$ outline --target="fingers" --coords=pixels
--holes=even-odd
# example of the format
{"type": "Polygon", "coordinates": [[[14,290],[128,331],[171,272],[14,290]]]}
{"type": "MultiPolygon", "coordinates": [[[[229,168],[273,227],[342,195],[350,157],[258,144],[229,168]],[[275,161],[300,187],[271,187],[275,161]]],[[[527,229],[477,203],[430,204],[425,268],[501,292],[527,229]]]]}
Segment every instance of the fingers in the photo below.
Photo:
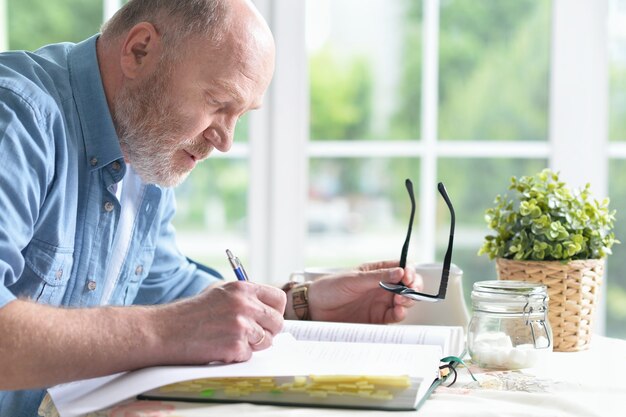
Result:
{"type": "Polygon", "coordinates": [[[407,266],[404,270],[404,275],[401,281],[407,286],[417,291],[422,291],[424,287],[423,277],[415,271],[415,268],[411,266],[411,267],[407,266]]]}
{"type": "MultiPolygon", "coordinates": [[[[423,291],[423,280],[422,276],[417,273],[413,267],[406,267],[404,270],[404,274],[402,277],[401,282],[408,287],[413,289],[417,291],[423,291]]],[[[399,295],[394,295],[393,302],[394,307],[400,307],[409,308],[413,306],[416,302],[410,298],[399,295]]],[[[402,318],[397,319],[396,321],[402,320],[406,313],[403,308],[397,309],[397,313],[402,312],[402,318]]]]}
{"type": "Polygon", "coordinates": [[[380,280],[387,282],[398,283],[401,281],[406,285],[418,291],[421,291],[423,287],[423,282],[422,277],[418,274],[413,266],[405,266],[403,275],[399,275],[395,270],[399,269],[398,265],[398,261],[390,260],[386,261],[382,261],[363,264],[359,267],[359,271],[367,273],[372,273],[376,275],[380,274],[380,280]]]}
{"type": "Polygon", "coordinates": [[[357,268],[361,271],[373,271],[383,269],[387,269],[397,267],[399,266],[399,261],[395,260],[387,260],[383,261],[380,261],[362,264],[357,268]]]}
{"type": "Polygon", "coordinates": [[[256,336],[252,336],[247,339],[252,350],[256,351],[266,349],[272,345],[273,335],[261,327],[259,326],[254,326],[257,327],[256,336]]]}
{"type": "Polygon", "coordinates": [[[255,311],[250,319],[256,323],[252,326],[257,329],[254,332],[255,336],[249,337],[249,343],[252,349],[256,351],[265,349],[271,346],[273,341],[273,337],[281,331],[283,326],[286,297],[284,291],[275,287],[259,284],[252,284],[256,295],[257,301],[254,305],[255,311]]]}
{"type": "Polygon", "coordinates": [[[391,304],[387,306],[381,313],[381,318],[372,322],[387,324],[398,323],[406,318],[407,310],[406,306],[399,305],[395,302],[398,300],[407,298],[398,295],[394,295],[391,304]]]}
{"type": "MultiPolygon", "coordinates": [[[[396,267],[389,268],[364,271],[355,273],[350,281],[350,285],[355,290],[361,292],[371,289],[378,288],[379,281],[397,284],[401,283],[417,291],[423,290],[423,278],[417,273],[413,267],[407,267],[403,269],[396,267]]],[[[398,305],[407,306],[412,306],[414,302],[406,297],[398,297],[398,305]]],[[[384,261],[376,264],[383,264],[392,263],[392,261],[384,261]]]]}
{"type": "Polygon", "coordinates": [[[233,317],[236,324],[234,339],[242,340],[254,351],[265,349],[272,345],[273,337],[282,330],[284,320],[283,316],[286,300],[284,290],[266,285],[249,282],[233,281],[221,286],[226,293],[222,295],[230,309],[223,312],[225,321],[229,317],[233,317]]]}
{"type": "MultiPolygon", "coordinates": [[[[408,266],[403,269],[398,268],[394,268],[372,271],[367,274],[379,273],[380,281],[395,283],[401,283],[417,291],[422,291],[423,287],[423,278],[415,270],[412,266],[408,266]]],[[[383,321],[386,323],[393,323],[401,321],[406,317],[407,309],[415,305],[416,301],[401,295],[393,295],[390,306],[388,308],[383,321]]],[[[378,264],[387,264],[392,262],[387,261],[378,264]]]]}
{"type": "Polygon", "coordinates": [[[246,283],[252,286],[255,296],[252,304],[253,310],[250,319],[253,330],[251,335],[247,337],[251,348],[255,351],[266,349],[272,345],[273,337],[282,330],[284,320],[283,318],[286,302],[285,292],[278,288],[262,284],[246,283]]]}
{"type": "Polygon", "coordinates": [[[272,286],[260,284],[254,284],[254,288],[256,292],[257,297],[261,302],[277,311],[282,315],[284,312],[286,304],[286,297],[284,291],[278,288],[272,286]]]}
{"type": "Polygon", "coordinates": [[[378,281],[381,281],[393,283],[398,283],[403,280],[404,272],[402,268],[394,267],[372,270],[365,271],[358,274],[360,276],[360,280],[368,280],[372,282],[369,284],[376,284],[373,286],[378,286],[378,281]]]}
{"type": "Polygon", "coordinates": [[[406,308],[413,307],[411,306],[415,305],[416,301],[404,296],[395,294],[393,297],[393,306],[398,306],[406,308]]]}
{"type": "Polygon", "coordinates": [[[266,347],[270,346],[272,337],[277,334],[282,330],[284,320],[283,317],[286,301],[286,297],[283,291],[277,288],[266,285],[247,282],[232,282],[224,288],[228,291],[241,292],[240,299],[236,311],[232,311],[248,319],[250,326],[248,341],[257,348],[266,347]],[[260,340],[263,338],[267,340],[260,340]]]}

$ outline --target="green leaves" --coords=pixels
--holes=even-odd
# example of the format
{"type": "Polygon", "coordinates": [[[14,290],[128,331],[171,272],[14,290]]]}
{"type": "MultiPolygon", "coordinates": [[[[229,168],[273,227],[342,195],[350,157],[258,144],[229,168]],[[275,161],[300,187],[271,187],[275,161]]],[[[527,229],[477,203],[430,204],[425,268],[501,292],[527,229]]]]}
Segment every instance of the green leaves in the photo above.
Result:
{"type": "Polygon", "coordinates": [[[483,246],[479,250],[478,255],[486,254],[492,259],[499,257],[520,260],[556,260],[595,259],[602,258],[610,254],[612,245],[619,242],[612,231],[615,219],[615,210],[610,211],[608,198],[600,202],[592,199],[588,183],[583,189],[573,191],[566,187],[565,183],[559,180],[558,173],[546,169],[533,176],[512,177],[509,189],[513,195],[497,196],[492,207],[485,210],[485,219],[488,225],[495,233],[486,236],[483,246]]]}

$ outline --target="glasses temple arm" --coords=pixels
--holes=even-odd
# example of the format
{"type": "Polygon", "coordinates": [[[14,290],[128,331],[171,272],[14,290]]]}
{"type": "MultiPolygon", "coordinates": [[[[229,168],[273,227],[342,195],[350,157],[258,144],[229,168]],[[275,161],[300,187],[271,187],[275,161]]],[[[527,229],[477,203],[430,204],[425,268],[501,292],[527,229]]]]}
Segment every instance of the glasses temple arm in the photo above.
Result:
{"type": "Polygon", "coordinates": [[[455,213],[451,202],[448,196],[444,185],[440,182],[438,185],[438,190],[449,208],[451,217],[450,230],[448,245],[445,255],[442,271],[442,276],[437,297],[440,298],[445,298],[447,288],[451,262],[455,224],[455,213]]]}
{"type": "Polygon", "coordinates": [[[410,215],[409,224],[406,237],[402,249],[399,265],[401,268],[405,268],[407,259],[408,249],[410,241],[414,219],[415,211],[415,200],[414,195],[413,186],[412,182],[408,179],[406,179],[405,184],[410,198],[411,204],[411,211],[410,215]]]}

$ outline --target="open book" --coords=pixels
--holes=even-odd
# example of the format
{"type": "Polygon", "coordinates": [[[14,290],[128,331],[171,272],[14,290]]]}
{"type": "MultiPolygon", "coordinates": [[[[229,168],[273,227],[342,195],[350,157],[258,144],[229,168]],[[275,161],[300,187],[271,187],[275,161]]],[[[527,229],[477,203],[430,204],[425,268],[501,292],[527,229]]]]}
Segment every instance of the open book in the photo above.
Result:
{"type": "Polygon", "coordinates": [[[49,392],[61,417],[73,417],[106,408],[129,398],[194,401],[250,402],[254,403],[407,410],[418,408],[433,383],[439,379],[440,358],[449,355],[459,355],[463,349],[463,329],[459,327],[392,325],[370,325],[338,323],[286,321],[283,333],[275,337],[273,347],[254,353],[250,361],[234,364],[213,363],[203,366],[160,366],[52,387],[49,392]]]}

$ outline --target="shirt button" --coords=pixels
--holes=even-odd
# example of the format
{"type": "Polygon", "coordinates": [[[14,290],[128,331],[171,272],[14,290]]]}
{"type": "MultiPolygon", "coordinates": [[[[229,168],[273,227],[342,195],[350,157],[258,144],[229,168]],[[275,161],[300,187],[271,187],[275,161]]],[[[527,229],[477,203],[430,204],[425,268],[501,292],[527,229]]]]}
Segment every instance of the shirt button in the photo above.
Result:
{"type": "Polygon", "coordinates": [[[104,205],[104,210],[108,212],[110,212],[114,209],[114,205],[110,201],[106,201],[104,205]]]}
{"type": "Polygon", "coordinates": [[[55,276],[56,280],[60,280],[63,274],[63,270],[61,269],[60,269],[56,271],[55,276]]]}
{"type": "Polygon", "coordinates": [[[93,166],[97,165],[98,161],[96,157],[92,157],[90,160],[91,167],[92,166],[93,166]]]}
{"type": "Polygon", "coordinates": [[[135,270],[135,274],[137,275],[141,275],[143,271],[143,267],[142,265],[138,265],[135,270]]]}
{"type": "Polygon", "coordinates": [[[89,291],[94,291],[96,289],[97,285],[98,284],[94,281],[93,280],[89,280],[87,286],[87,287],[89,291]]]}
{"type": "Polygon", "coordinates": [[[112,166],[113,170],[118,171],[120,170],[121,166],[121,165],[118,161],[114,161],[112,164],[112,166]]]}

